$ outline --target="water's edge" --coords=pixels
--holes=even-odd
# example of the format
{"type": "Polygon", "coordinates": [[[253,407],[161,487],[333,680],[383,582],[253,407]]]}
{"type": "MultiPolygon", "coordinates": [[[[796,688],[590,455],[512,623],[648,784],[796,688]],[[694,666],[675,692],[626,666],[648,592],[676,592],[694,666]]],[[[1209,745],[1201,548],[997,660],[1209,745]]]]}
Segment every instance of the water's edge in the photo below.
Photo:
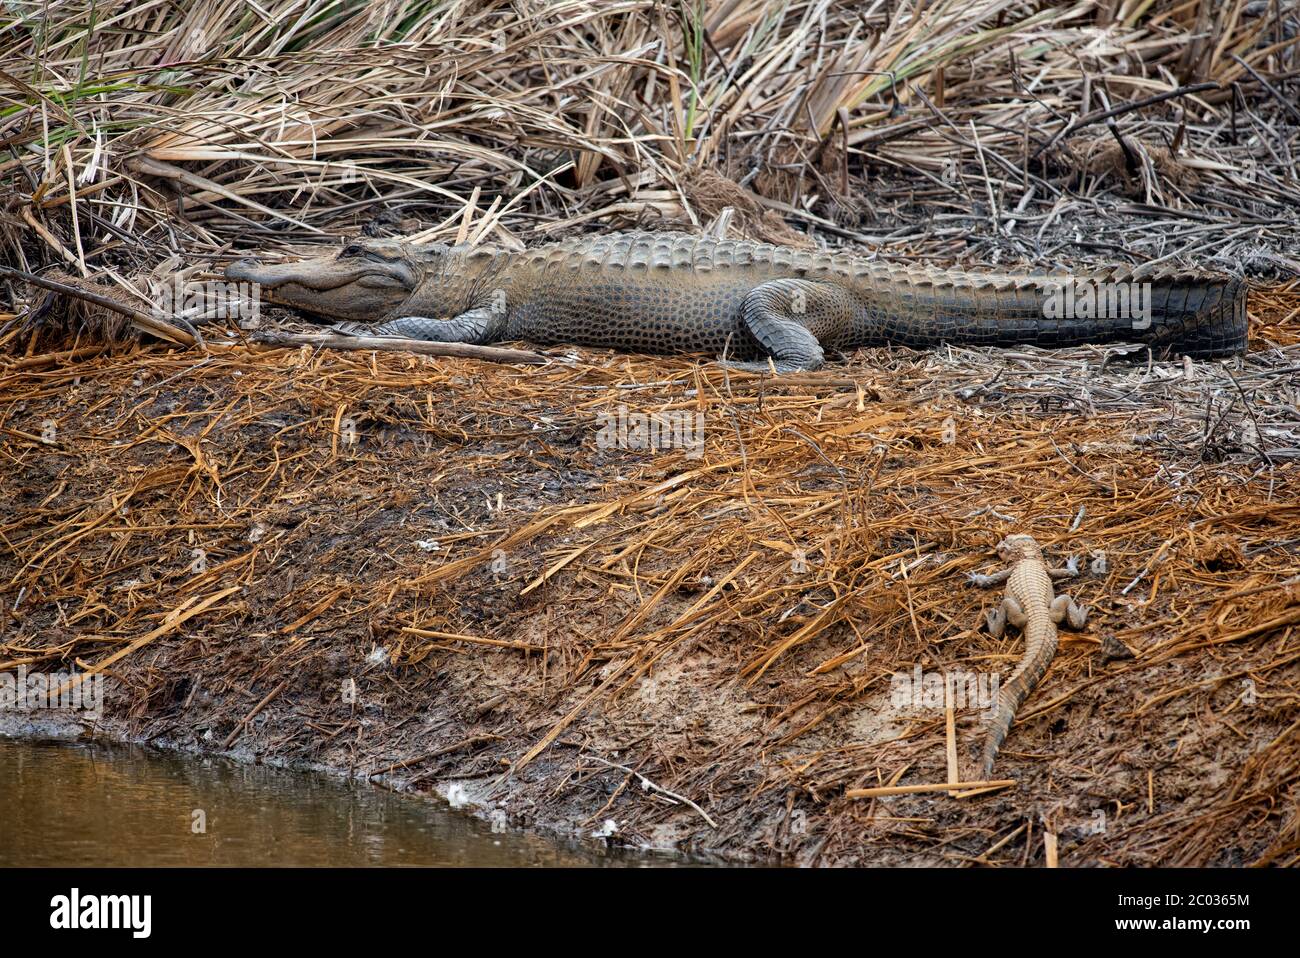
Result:
{"type": "MultiPolygon", "coordinates": [[[[437,785],[435,791],[420,791],[389,780],[373,780],[365,773],[314,762],[263,757],[247,751],[212,751],[191,743],[159,738],[150,740],[130,735],[118,722],[87,723],[56,712],[22,713],[0,711],[0,740],[37,745],[94,745],[109,748],[135,749],[183,760],[200,759],[206,762],[223,762],[235,767],[261,766],[303,776],[316,776],[363,792],[370,789],[396,796],[418,810],[418,802],[429,802],[435,793],[443,801],[430,803],[437,815],[462,817],[493,826],[491,808],[472,803],[454,803],[448,800],[449,793],[459,783],[450,781],[437,785]]],[[[524,835],[553,845],[556,857],[567,856],[570,860],[551,864],[583,866],[677,867],[710,864],[738,864],[713,856],[684,854],[673,848],[631,847],[576,830],[571,824],[537,821],[524,828],[510,824],[502,835],[518,839],[524,835]]]]}

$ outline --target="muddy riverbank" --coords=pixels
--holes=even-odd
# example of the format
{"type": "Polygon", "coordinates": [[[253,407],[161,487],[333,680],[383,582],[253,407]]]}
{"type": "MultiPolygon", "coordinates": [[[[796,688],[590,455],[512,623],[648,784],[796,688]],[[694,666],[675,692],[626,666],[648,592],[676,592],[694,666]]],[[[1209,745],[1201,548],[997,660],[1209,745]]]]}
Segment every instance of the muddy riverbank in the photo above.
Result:
{"type": "MultiPolygon", "coordinates": [[[[627,854],[553,839],[506,827],[504,821],[482,821],[383,789],[351,785],[334,776],[283,770],[225,758],[136,746],[0,739],[0,798],[6,810],[0,830],[0,867],[300,867],[304,866],[597,867],[680,864],[681,858],[627,854]]],[[[20,729],[0,715],[0,734],[20,729]]],[[[47,733],[59,735],[59,730],[46,723],[47,733]]]]}
{"type": "MultiPolygon", "coordinates": [[[[91,670],[104,678],[103,715],[87,727],[100,736],[283,766],[321,768],[405,791],[438,793],[487,818],[605,843],[791,864],[1043,864],[1050,833],[1063,864],[1243,864],[1294,859],[1300,745],[1295,741],[1300,528],[1292,403],[1279,370],[1296,366],[1295,296],[1254,297],[1256,352],[1225,364],[1160,363],[1119,351],[868,350],[825,372],[778,382],[689,361],[586,353],[580,362],[532,369],[394,355],[227,348],[205,357],[159,349],[95,351],[48,362],[9,358],[0,373],[3,440],[0,673],[91,670]],[[989,594],[968,584],[966,573],[997,568],[990,546],[1011,531],[1034,533],[1054,557],[1081,556],[1088,573],[1068,589],[1093,610],[1088,630],[1070,636],[1009,737],[997,770],[1015,785],[961,798],[933,792],[863,800],[844,796],[851,787],[948,782],[944,710],[898,701],[896,674],[1007,675],[1020,652],[1018,635],[996,640],[978,628],[989,594]],[[651,412],[701,423],[701,442],[641,442],[651,412]]],[[[961,775],[971,781],[982,713],[976,701],[955,717],[961,775]]]]}

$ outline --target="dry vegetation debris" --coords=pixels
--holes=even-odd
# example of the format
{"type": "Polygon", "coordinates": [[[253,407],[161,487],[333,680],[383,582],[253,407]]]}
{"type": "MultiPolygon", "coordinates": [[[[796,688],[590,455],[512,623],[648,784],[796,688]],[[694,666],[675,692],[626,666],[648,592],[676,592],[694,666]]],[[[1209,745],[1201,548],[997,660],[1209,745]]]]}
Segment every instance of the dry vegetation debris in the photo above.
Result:
{"type": "MultiPolygon", "coordinates": [[[[598,353],[534,368],[368,352],[264,349],[226,328],[207,329],[208,351],[160,346],[102,310],[3,279],[12,307],[0,319],[0,669],[81,665],[113,679],[114,734],[334,767],[417,791],[459,780],[518,821],[601,832],[614,819],[619,839],[811,863],[1042,863],[1049,832],[1064,864],[1296,864],[1300,846],[1296,639],[1300,628],[1297,370],[1297,8],[1290,2],[830,2],[224,2],[166,6],[109,1],[19,7],[0,24],[0,260],[15,268],[92,287],[130,311],[151,309],[151,281],[204,277],[240,250],[272,254],[362,231],[521,245],[582,230],[710,226],[776,242],[867,245],[877,256],[1048,266],[1177,260],[1251,275],[1252,353],[1225,363],[1161,363],[1122,350],[864,350],[826,371],[773,381],[696,362],[598,353]],[[913,671],[1008,671],[1020,648],[976,628],[988,596],[965,582],[1009,531],[1032,532],[1054,556],[1080,555],[1090,572],[1070,590],[1094,609],[1090,630],[1070,637],[1004,747],[999,767],[1017,786],[965,797],[926,793],[851,801],[849,788],[947,781],[944,714],[892,703],[891,677],[913,671]],[[602,416],[702,416],[703,444],[655,451],[597,443],[602,416]]],[[[978,711],[963,710],[955,731],[963,746],[978,739],[978,711]]]]}

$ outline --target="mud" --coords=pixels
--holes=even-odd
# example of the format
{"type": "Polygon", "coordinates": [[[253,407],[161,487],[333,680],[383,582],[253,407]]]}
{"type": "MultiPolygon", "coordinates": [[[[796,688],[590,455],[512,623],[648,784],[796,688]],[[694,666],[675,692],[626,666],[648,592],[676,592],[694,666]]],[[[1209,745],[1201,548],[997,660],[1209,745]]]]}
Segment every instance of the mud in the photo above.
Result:
{"type": "MultiPolygon", "coordinates": [[[[1214,385],[1196,393],[1215,409],[1213,433],[1170,392],[1183,366],[1096,354],[863,351],[831,370],[785,382],[724,374],[709,363],[585,353],[577,364],[528,369],[387,355],[230,350],[203,359],[155,347],[0,373],[5,470],[0,482],[0,671],[103,668],[104,716],[67,732],[334,773],[404,791],[439,795],[483,816],[502,809],[512,825],[607,843],[745,861],[816,865],[1042,864],[1050,831],[1065,865],[1286,863],[1296,855],[1296,702],[1300,505],[1284,419],[1262,420],[1266,460],[1242,438],[1252,410],[1283,409],[1274,380],[1251,373],[1295,363],[1293,319],[1265,337],[1270,356],[1230,367],[1252,386],[1249,404],[1214,385]],[[901,707],[891,699],[892,676],[914,669],[1008,673],[1021,649],[1017,634],[996,642],[978,628],[989,594],[966,583],[966,573],[997,568],[990,547],[1008,531],[1032,531],[1054,556],[1107,557],[1068,590],[1093,609],[1089,630],[1064,639],[1061,653],[1009,736],[997,769],[1016,786],[962,799],[941,792],[852,801],[846,788],[947,781],[943,709],[901,707]],[[619,408],[705,414],[705,451],[601,448],[597,415],[619,408]],[[1134,658],[1105,657],[1102,642],[1119,642],[1134,658]]],[[[982,713],[970,707],[956,717],[963,778],[972,778],[982,713]]]]}

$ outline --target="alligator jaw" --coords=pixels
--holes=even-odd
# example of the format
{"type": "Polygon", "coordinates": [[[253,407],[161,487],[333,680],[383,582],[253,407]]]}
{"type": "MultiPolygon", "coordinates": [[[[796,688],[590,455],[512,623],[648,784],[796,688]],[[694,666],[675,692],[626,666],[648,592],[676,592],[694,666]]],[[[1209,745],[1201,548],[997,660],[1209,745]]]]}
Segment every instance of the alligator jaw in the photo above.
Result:
{"type": "MultiPolygon", "coordinates": [[[[338,320],[359,319],[362,309],[350,309],[346,301],[340,300],[336,303],[330,298],[325,298],[319,295],[320,291],[294,282],[283,281],[278,285],[266,286],[262,288],[261,295],[266,302],[304,311],[321,317],[338,320]]],[[[243,278],[228,271],[226,276],[231,279],[239,279],[243,278]]],[[[249,277],[246,282],[259,282],[255,278],[249,277]]]]}
{"type": "Polygon", "coordinates": [[[264,265],[254,260],[240,260],[228,266],[224,274],[229,281],[258,283],[266,300],[332,319],[372,321],[385,318],[410,297],[417,279],[411,267],[401,255],[387,255],[379,250],[353,246],[335,254],[282,264],[264,265]]]}
{"type": "Polygon", "coordinates": [[[266,290],[273,290],[285,286],[295,286],[301,289],[313,291],[323,291],[332,290],[356,281],[363,271],[357,264],[340,264],[335,257],[331,256],[281,264],[263,265],[252,259],[238,261],[227,267],[226,276],[230,280],[258,283],[266,290]]]}

